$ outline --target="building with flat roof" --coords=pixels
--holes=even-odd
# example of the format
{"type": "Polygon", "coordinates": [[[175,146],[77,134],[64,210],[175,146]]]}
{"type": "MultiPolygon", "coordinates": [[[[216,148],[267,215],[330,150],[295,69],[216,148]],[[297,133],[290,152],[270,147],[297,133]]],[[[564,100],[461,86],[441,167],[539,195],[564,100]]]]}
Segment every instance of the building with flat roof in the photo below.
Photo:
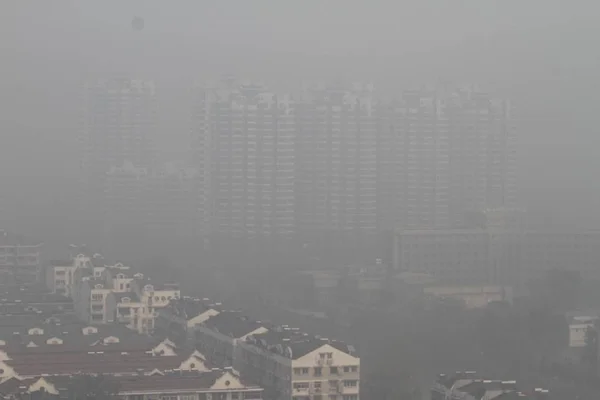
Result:
{"type": "Polygon", "coordinates": [[[27,237],[8,232],[4,230],[0,230],[0,280],[4,284],[13,284],[18,285],[36,283],[41,277],[41,269],[43,264],[42,257],[42,251],[43,243],[27,237]]]}

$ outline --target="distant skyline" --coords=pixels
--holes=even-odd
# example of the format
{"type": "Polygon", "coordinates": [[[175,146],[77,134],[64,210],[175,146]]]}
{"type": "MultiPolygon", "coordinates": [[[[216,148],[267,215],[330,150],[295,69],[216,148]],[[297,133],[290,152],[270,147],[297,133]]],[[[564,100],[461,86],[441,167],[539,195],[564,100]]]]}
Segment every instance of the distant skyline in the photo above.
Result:
{"type": "MultiPolygon", "coordinates": [[[[155,0],[84,2],[69,0],[48,2],[12,0],[0,4],[0,43],[6,54],[0,70],[4,112],[0,119],[3,145],[0,151],[0,180],[7,185],[5,210],[22,210],[8,217],[27,221],[53,207],[68,216],[69,189],[77,158],[73,154],[78,133],[80,88],[83,80],[121,73],[156,80],[162,94],[159,103],[159,148],[168,160],[184,154],[189,142],[187,91],[194,79],[213,78],[226,71],[240,76],[283,82],[344,76],[363,81],[373,81],[377,87],[392,91],[409,84],[447,79],[494,86],[501,95],[512,98],[524,117],[519,129],[520,143],[521,186],[529,202],[589,225],[600,223],[595,212],[600,201],[597,152],[600,143],[594,106],[600,82],[600,51],[594,42],[600,33],[594,21],[600,16],[600,8],[596,3],[566,7],[563,1],[501,2],[383,2],[379,6],[363,3],[306,1],[291,4],[272,1],[222,2],[180,1],[176,6],[155,0]],[[145,19],[144,31],[132,31],[130,22],[135,15],[145,19]]],[[[52,215],[47,218],[60,220],[60,216],[52,215]]]]}

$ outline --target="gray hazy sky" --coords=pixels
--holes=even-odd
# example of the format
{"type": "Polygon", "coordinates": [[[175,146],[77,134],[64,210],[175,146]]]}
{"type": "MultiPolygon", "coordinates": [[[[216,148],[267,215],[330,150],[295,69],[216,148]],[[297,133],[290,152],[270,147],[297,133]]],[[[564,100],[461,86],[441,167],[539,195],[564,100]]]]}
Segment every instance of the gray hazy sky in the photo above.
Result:
{"type": "Polygon", "coordinates": [[[300,1],[234,0],[101,0],[3,0],[0,4],[0,25],[2,108],[0,116],[0,179],[35,177],[39,186],[23,185],[24,179],[10,179],[16,192],[31,193],[29,201],[36,206],[65,201],[57,188],[67,184],[75,168],[79,86],[85,79],[115,73],[134,74],[156,79],[162,88],[160,146],[167,155],[179,154],[187,145],[185,89],[191,79],[209,78],[226,71],[255,78],[267,78],[282,85],[304,78],[345,76],[358,80],[372,80],[383,91],[391,92],[406,85],[443,79],[484,83],[515,99],[523,112],[521,153],[523,185],[527,199],[556,210],[563,209],[580,216],[595,212],[600,198],[600,185],[596,177],[600,168],[597,113],[600,84],[600,50],[596,42],[600,34],[600,4],[591,0],[569,2],[562,0],[397,1],[306,0],[300,1]],[[145,18],[145,29],[137,33],[130,28],[133,16],[145,18]],[[47,199],[34,194],[44,187],[47,199]]]}

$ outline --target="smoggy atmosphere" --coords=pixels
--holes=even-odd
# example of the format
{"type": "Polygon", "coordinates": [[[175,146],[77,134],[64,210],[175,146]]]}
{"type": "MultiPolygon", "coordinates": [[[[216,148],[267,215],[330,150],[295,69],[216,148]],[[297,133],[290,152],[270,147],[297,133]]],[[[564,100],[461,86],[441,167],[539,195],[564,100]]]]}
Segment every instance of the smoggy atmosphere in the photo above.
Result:
{"type": "Polygon", "coordinates": [[[443,1],[105,0],[4,0],[0,2],[0,324],[0,398],[47,396],[101,400],[218,400],[543,399],[600,399],[598,330],[600,326],[600,202],[598,113],[600,109],[600,5],[589,1],[443,1]]]}

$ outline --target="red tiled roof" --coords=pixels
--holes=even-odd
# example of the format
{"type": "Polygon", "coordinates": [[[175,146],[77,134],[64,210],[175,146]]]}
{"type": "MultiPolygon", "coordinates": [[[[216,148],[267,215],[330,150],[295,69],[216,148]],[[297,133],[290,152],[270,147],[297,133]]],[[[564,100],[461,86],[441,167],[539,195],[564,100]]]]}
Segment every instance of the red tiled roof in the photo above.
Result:
{"type": "Polygon", "coordinates": [[[38,376],[43,374],[56,375],[65,375],[77,373],[105,373],[109,374],[122,373],[147,372],[157,369],[162,370],[179,368],[182,362],[189,358],[189,355],[181,356],[154,356],[147,354],[123,354],[117,353],[89,354],[76,353],[72,354],[27,354],[17,355],[6,362],[9,366],[13,367],[19,376],[38,376]]]}
{"type": "MultiPolygon", "coordinates": [[[[197,374],[162,376],[158,375],[152,376],[118,378],[120,392],[154,391],[157,390],[164,391],[177,390],[193,392],[194,391],[200,391],[208,389],[226,372],[222,370],[218,370],[197,374]]],[[[250,384],[243,384],[247,387],[243,389],[235,389],[236,391],[251,390],[260,390],[260,387],[250,384]]]]}

